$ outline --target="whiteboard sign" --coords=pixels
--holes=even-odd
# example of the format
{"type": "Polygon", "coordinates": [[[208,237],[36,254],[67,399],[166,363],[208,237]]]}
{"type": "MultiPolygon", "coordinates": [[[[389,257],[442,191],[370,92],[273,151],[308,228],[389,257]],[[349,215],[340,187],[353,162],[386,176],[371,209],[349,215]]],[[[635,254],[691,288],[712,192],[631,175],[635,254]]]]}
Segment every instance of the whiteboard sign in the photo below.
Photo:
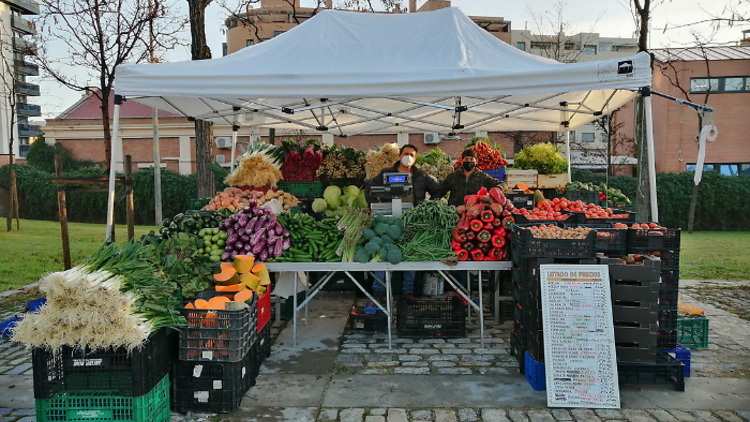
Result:
{"type": "Polygon", "coordinates": [[[540,265],[541,294],[543,317],[546,384],[548,407],[620,408],[620,403],[608,265],[540,265]]]}

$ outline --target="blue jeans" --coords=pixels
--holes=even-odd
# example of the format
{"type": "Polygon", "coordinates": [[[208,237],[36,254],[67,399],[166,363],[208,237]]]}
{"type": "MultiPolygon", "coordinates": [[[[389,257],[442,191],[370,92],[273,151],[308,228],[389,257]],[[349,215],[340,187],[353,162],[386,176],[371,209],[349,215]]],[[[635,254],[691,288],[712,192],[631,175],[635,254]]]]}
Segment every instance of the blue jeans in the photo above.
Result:
{"type": "MultiPolygon", "coordinates": [[[[416,271],[403,271],[402,290],[402,294],[406,295],[413,294],[414,288],[414,282],[416,271]]],[[[384,296],[386,291],[385,288],[385,272],[381,271],[374,272],[376,278],[382,280],[382,284],[377,280],[373,280],[373,294],[378,295],[384,296]]]]}

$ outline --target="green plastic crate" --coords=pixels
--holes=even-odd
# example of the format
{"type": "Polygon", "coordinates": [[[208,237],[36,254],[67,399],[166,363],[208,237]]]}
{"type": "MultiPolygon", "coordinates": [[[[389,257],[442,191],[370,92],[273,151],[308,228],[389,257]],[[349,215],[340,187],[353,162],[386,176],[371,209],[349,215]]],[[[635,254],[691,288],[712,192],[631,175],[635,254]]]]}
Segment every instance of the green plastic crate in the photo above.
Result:
{"type": "Polygon", "coordinates": [[[166,422],[170,421],[169,376],[167,375],[148,393],[142,396],[134,397],[126,397],[117,395],[110,391],[68,391],[57,393],[54,398],[36,400],[36,422],[80,421],[97,422],[166,422]]]}
{"type": "Polygon", "coordinates": [[[677,342],[688,348],[708,348],[708,336],[709,332],[708,325],[708,319],[704,316],[695,316],[679,315],[677,321],[677,342]]]}
{"type": "Polygon", "coordinates": [[[280,181],[278,184],[278,189],[296,196],[303,196],[313,198],[322,197],[323,191],[323,184],[321,181],[301,182],[294,182],[280,181]]]}

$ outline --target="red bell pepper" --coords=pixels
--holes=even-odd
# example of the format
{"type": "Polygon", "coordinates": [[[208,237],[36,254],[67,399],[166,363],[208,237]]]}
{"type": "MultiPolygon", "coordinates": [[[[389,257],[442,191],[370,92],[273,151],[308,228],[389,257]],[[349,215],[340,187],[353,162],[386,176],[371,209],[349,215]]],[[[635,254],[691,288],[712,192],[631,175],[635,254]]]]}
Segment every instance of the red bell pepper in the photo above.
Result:
{"type": "Polygon", "coordinates": [[[455,251],[462,248],[461,247],[462,244],[454,239],[455,240],[451,240],[451,249],[455,251]]]}
{"type": "Polygon", "coordinates": [[[456,207],[456,212],[460,215],[466,214],[465,213],[467,208],[465,205],[461,205],[456,207]]]}
{"type": "Polygon", "coordinates": [[[467,195],[464,200],[465,205],[468,209],[478,203],[479,198],[475,195],[467,195]]]}
{"type": "Polygon", "coordinates": [[[497,228],[492,232],[494,236],[495,235],[499,235],[503,237],[506,237],[506,230],[503,228],[497,228]]]}
{"type": "Polygon", "coordinates": [[[464,233],[463,234],[459,228],[454,228],[452,231],[452,236],[454,240],[458,242],[462,242],[466,241],[466,236],[464,233]]]}
{"type": "Polygon", "coordinates": [[[492,260],[499,261],[503,259],[505,255],[502,249],[497,247],[492,249],[491,249],[488,255],[492,260]]]}
{"type": "Polygon", "coordinates": [[[490,210],[484,210],[480,215],[480,220],[486,223],[491,223],[494,219],[494,215],[492,211],[490,210]]]}
{"type": "Polygon", "coordinates": [[[504,235],[500,235],[496,234],[491,237],[491,241],[494,248],[501,248],[506,244],[504,235]]]}
{"type": "Polygon", "coordinates": [[[477,235],[477,239],[481,242],[486,243],[492,240],[492,236],[489,230],[481,230],[477,235]]]}
{"type": "Polygon", "coordinates": [[[464,249],[459,249],[455,251],[455,252],[458,257],[459,260],[461,261],[465,261],[469,259],[469,252],[464,249]]]}
{"type": "Polygon", "coordinates": [[[497,203],[493,203],[489,205],[490,210],[492,211],[495,217],[497,217],[501,215],[503,210],[504,210],[503,206],[497,203]]]}
{"type": "Polygon", "coordinates": [[[509,217],[504,217],[502,221],[503,225],[503,227],[508,231],[515,222],[513,217],[511,216],[507,216],[509,217]]]}
{"type": "Polygon", "coordinates": [[[484,254],[479,248],[475,249],[470,252],[472,260],[477,261],[482,261],[484,257],[484,254]]]}
{"type": "Polygon", "coordinates": [[[496,261],[496,259],[488,255],[484,257],[483,261],[496,261]]]}
{"type": "Polygon", "coordinates": [[[482,196],[488,195],[488,191],[487,191],[486,187],[482,187],[477,193],[476,195],[481,197],[482,196]]]}
{"type": "Polygon", "coordinates": [[[503,207],[507,201],[504,195],[500,189],[496,187],[494,187],[489,190],[489,194],[495,202],[499,203],[503,207]]]}
{"type": "Polygon", "coordinates": [[[475,220],[471,220],[470,225],[471,230],[475,232],[479,232],[482,229],[484,225],[480,220],[474,219],[475,220]]]}
{"type": "Polygon", "coordinates": [[[476,232],[472,231],[468,231],[465,233],[468,241],[473,240],[476,238],[476,232]]]}

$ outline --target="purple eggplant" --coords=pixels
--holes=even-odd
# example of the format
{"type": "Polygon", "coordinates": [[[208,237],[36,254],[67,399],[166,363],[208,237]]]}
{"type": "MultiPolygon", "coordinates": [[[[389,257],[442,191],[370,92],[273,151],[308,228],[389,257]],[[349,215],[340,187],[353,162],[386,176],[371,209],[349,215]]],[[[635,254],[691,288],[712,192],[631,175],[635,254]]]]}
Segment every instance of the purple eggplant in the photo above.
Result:
{"type": "Polygon", "coordinates": [[[291,246],[291,240],[287,237],[288,238],[284,238],[282,242],[282,250],[284,251],[288,250],[291,246]]]}
{"type": "Polygon", "coordinates": [[[231,220],[233,222],[234,222],[238,221],[239,217],[239,214],[234,214],[228,219],[231,220]]]}
{"type": "Polygon", "coordinates": [[[249,220],[249,221],[245,227],[246,232],[249,233],[253,233],[257,224],[258,219],[256,218],[258,217],[253,217],[253,218],[249,220]]]}
{"type": "Polygon", "coordinates": [[[290,236],[290,232],[288,230],[284,229],[282,233],[282,236],[285,237],[285,238],[290,236]]]}
{"type": "Polygon", "coordinates": [[[220,258],[223,261],[228,261],[230,258],[230,252],[226,252],[222,254],[220,258]]]}
{"type": "Polygon", "coordinates": [[[251,252],[253,250],[253,246],[249,244],[245,244],[242,249],[245,252],[251,252]]]}
{"type": "Polygon", "coordinates": [[[238,240],[238,241],[234,243],[234,250],[239,251],[240,251],[244,248],[245,244],[238,240]]]}
{"type": "Polygon", "coordinates": [[[228,242],[225,246],[225,250],[226,252],[230,252],[234,250],[234,245],[229,243],[228,242]]]}
{"type": "Polygon", "coordinates": [[[273,251],[273,255],[276,257],[282,256],[281,255],[283,250],[281,241],[274,243],[273,251]]]}
{"type": "Polygon", "coordinates": [[[229,234],[229,235],[226,241],[227,244],[231,244],[235,243],[239,240],[239,236],[238,236],[235,234],[229,234]]]}
{"type": "Polygon", "coordinates": [[[239,226],[244,226],[246,225],[248,221],[248,217],[246,214],[242,214],[237,222],[239,226]]]}
{"type": "Polygon", "coordinates": [[[245,244],[248,244],[250,242],[251,238],[251,237],[245,234],[240,237],[240,241],[245,244]]]}
{"type": "Polygon", "coordinates": [[[254,245],[258,243],[259,242],[261,238],[263,238],[266,232],[265,230],[261,228],[261,229],[256,228],[256,229],[255,233],[253,233],[250,239],[250,243],[254,245]]]}
{"type": "Polygon", "coordinates": [[[252,252],[255,254],[257,254],[261,252],[264,248],[266,244],[266,240],[261,238],[257,243],[256,242],[252,248],[252,252]]]}
{"type": "Polygon", "coordinates": [[[259,260],[262,261],[266,261],[268,258],[268,254],[267,250],[262,250],[258,256],[259,260]]]}
{"type": "Polygon", "coordinates": [[[232,251],[231,253],[230,251],[230,257],[233,261],[235,257],[240,254],[240,253],[236,251],[232,251]]]}
{"type": "Polygon", "coordinates": [[[230,227],[226,230],[228,235],[228,236],[232,236],[232,235],[236,234],[236,230],[235,229],[230,227]]]}

